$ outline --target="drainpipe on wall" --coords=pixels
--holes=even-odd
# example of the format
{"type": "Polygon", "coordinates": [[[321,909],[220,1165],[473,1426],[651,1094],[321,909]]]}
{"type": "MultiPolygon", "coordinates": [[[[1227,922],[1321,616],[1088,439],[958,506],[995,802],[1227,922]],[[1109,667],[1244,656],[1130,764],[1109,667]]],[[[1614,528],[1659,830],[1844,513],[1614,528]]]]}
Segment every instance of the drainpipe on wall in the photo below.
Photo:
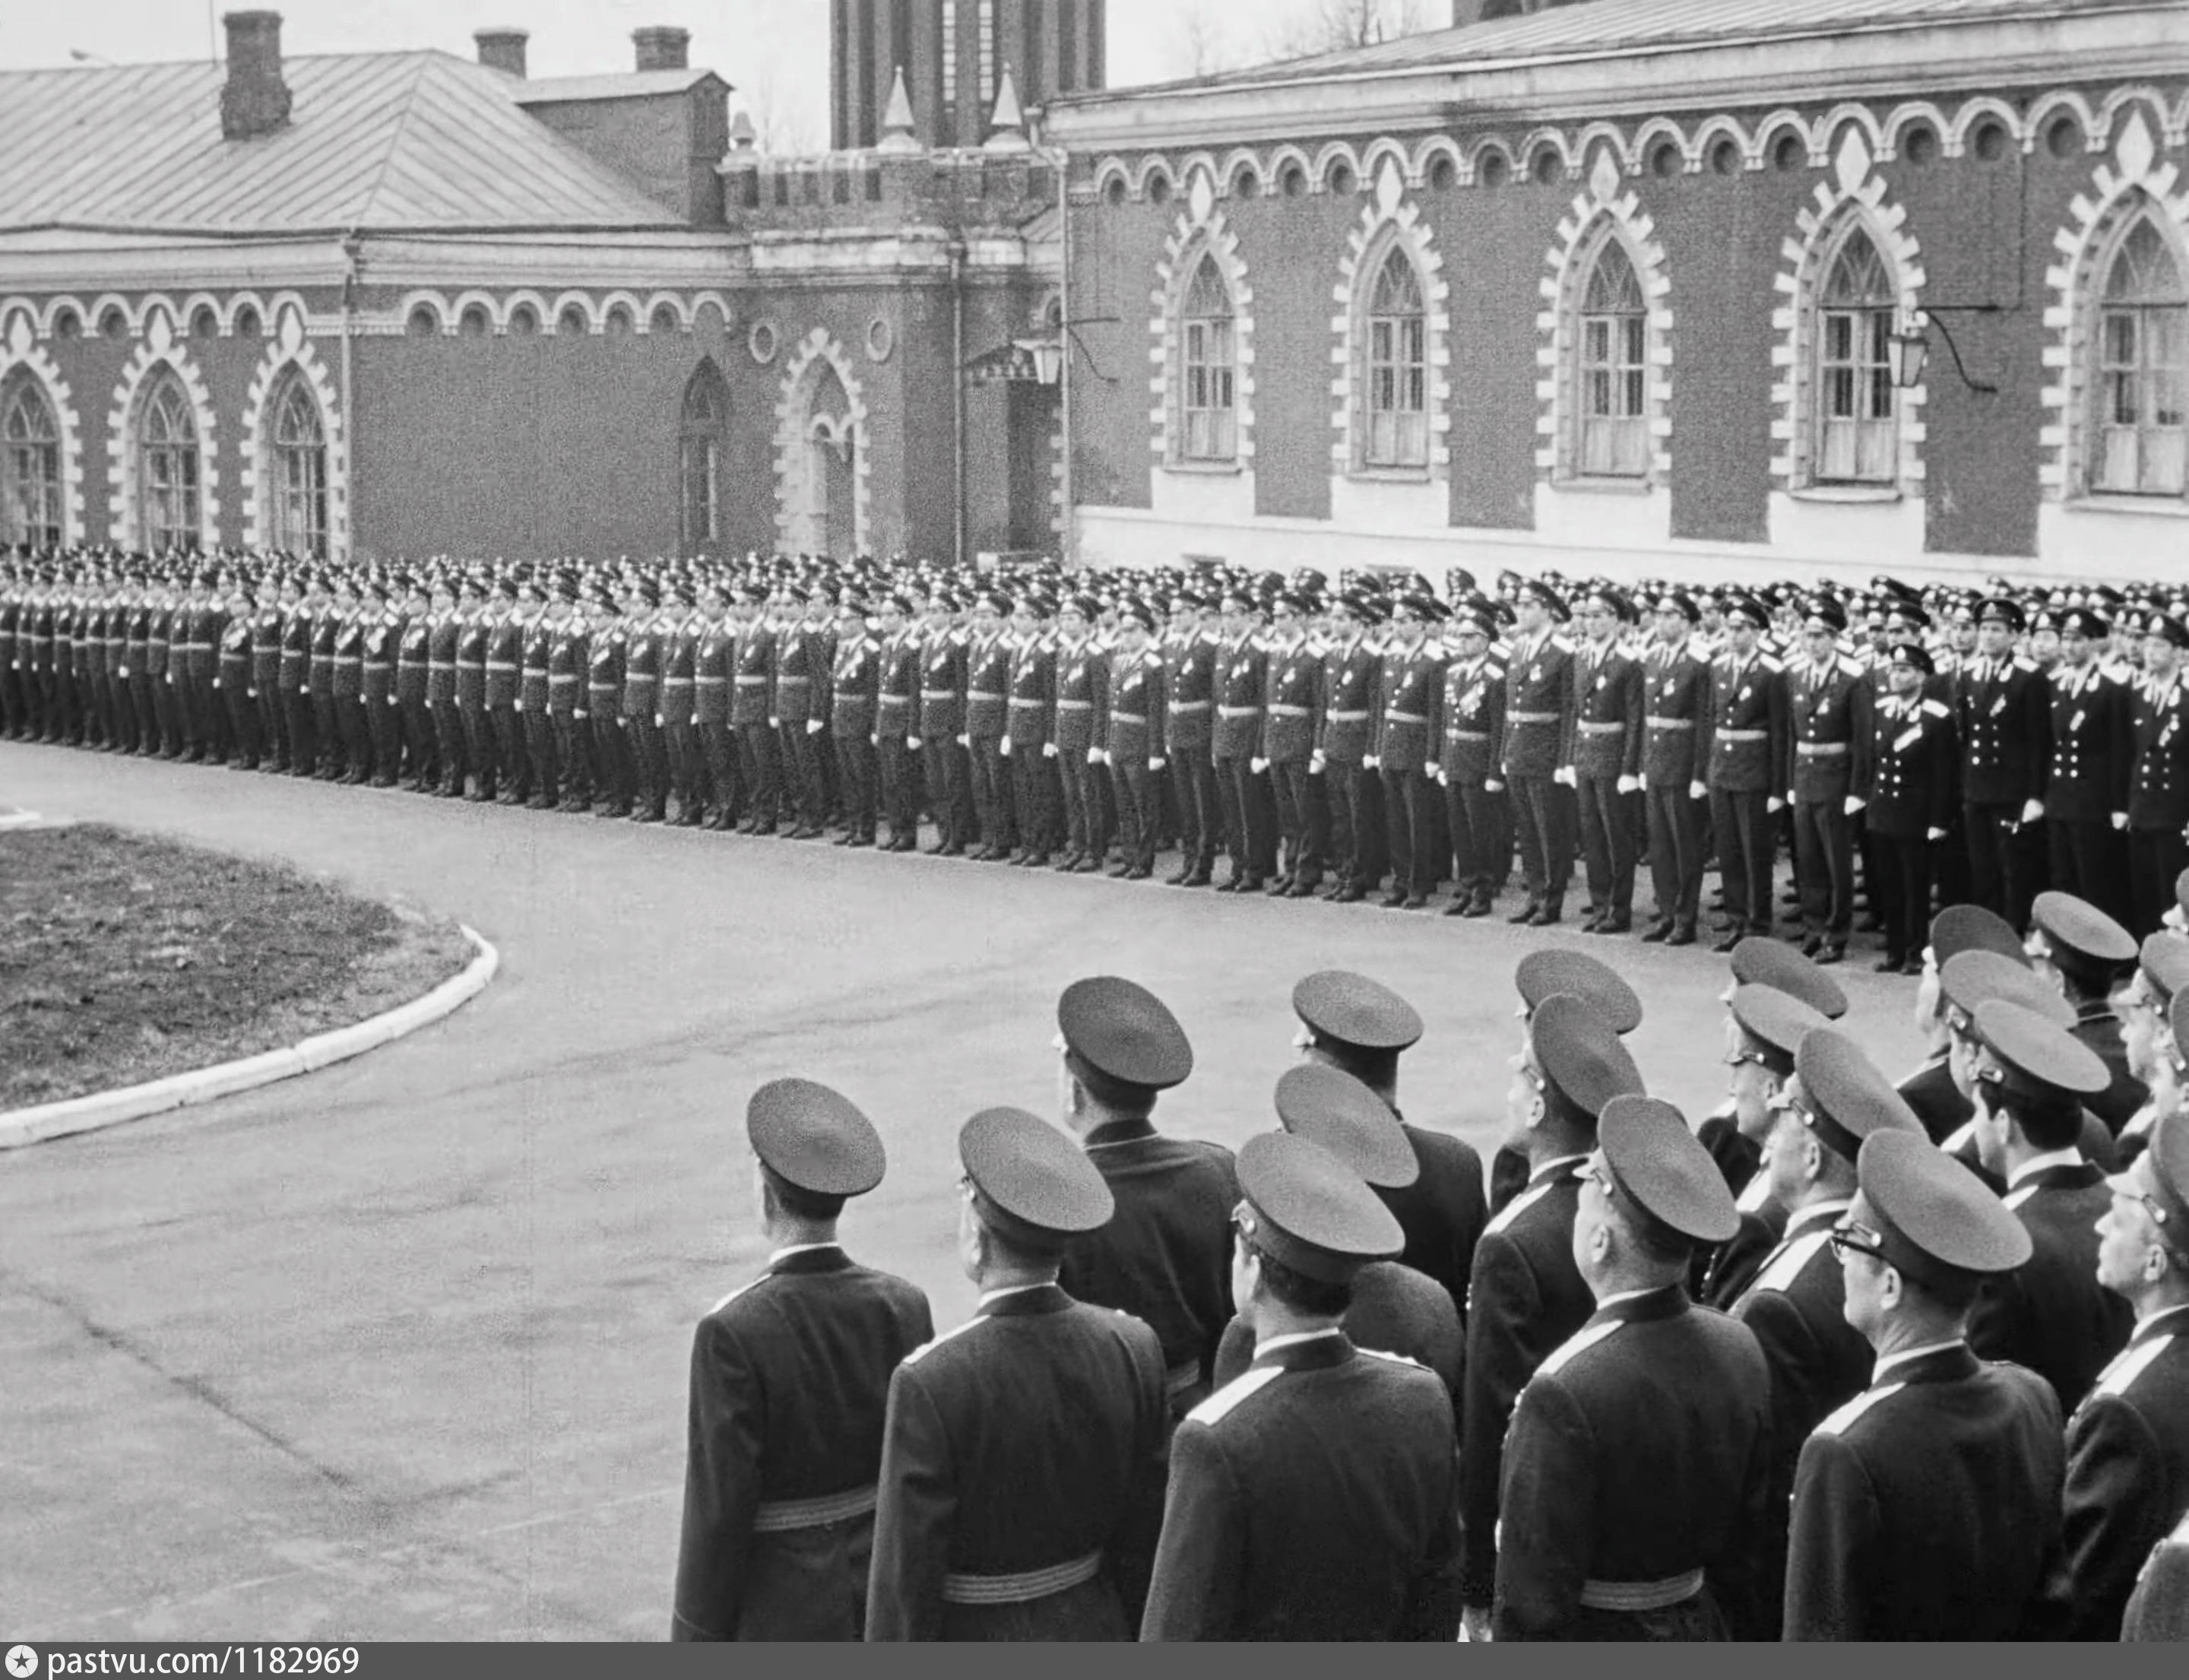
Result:
{"type": "Polygon", "coordinates": [[[962,239],[953,238],[947,246],[953,314],[953,483],[955,489],[953,521],[953,547],[957,564],[963,566],[966,559],[966,413],[964,358],[964,320],[963,278],[966,247],[962,239]]]}
{"type": "Polygon", "coordinates": [[[359,280],[363,246],[354,228],[343,236],[342,246],[346,265],[342,285],[340,363],[342,412],[339,443],[344,501],[342,553],[332,557],[347,562],[354,548],[354,522],[356,501],[354,467],[353,340],[354,325],[355,289],[359,280]]]}
{"type": "Polygon", "coordinates": [[[1054,154],[1061,214],[1061,274],[1058,291],[1060,322],[1058,329],[1061,357],[1059,378],[1061,462],[1059,529],[1055,535],[1060,549],[1059,558],[1066,567],[1076,563],[1076,518],[1073,493],[1073,434],[1072,428],[1073,338],[1068,324],[1075,319],[1072,305],[1072,220],[1069,180],[1069,155],[1060,147],[1054,154]]]}

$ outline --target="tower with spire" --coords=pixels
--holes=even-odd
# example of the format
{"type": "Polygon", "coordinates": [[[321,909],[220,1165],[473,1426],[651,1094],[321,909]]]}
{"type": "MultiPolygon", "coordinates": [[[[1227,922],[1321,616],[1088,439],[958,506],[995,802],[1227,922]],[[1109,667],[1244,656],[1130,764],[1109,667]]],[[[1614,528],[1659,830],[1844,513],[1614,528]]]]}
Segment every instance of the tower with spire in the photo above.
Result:
{"type": "Polygon", "coordinates": [[[878,146],[898,109],[896,94],[902,90],[912,137],[925,147],[973,149],[987,145],[1008,71],[1015,112],[1024,104],[1040,107],[1057,94],[1100,89],[1106,84],[1106,0],[831,0],[831,135],[835,150],[878,146]]]}

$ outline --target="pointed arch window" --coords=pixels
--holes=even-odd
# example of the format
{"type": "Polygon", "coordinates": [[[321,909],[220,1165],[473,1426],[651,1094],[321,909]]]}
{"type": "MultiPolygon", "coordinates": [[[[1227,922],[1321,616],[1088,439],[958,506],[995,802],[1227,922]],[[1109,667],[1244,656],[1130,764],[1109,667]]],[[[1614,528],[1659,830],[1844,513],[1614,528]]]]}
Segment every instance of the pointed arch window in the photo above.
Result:
{"type": "Polygon", "coordinates": [[[267,475],[270,533],[274,547],[292,554],[320,558],[328,552],[328,454],[324,421],[316,399],[304,378],[292,371],[280,387],[272,407],[267,475]]]}
{"type": "Polygon", "coordinates": [[[683,552],[693,554],[718,541],[721,536],[720,484],[721,450],[727,420],[727,394],[712,360],[703,360],[687,386],[680,421],[678,448],[681,531],[683,552]]]}
{"type": "Polygon", "coordinates": [[[1858,226],[1849,232],[1830,259],[1819,298],[1818,362],[1813,421],[1813,478],[1820,484],[1891,485],[1898,477],[1896,393],[1889,348],[1898,303],[1897,286],[1882,256],[1867,232],[1858,226]]]}
{"type": "Polygon", "coordinates": [[[1202,256],[1185,299],[1181,324],[1183,364],[1181,457],[1186,461],[1229,462],[1237,458],[1236,318],[1231,292],[1213,254],[1202,256]]]}
{"type": "Polygon", "coordinates": [[[1647,404],[1647,311],[1640,283],[1631,257],[1618,238],[1605,237],[1595,256],[1581,298],[1577,336],[1579,436],[1575,469],[1587,477],[1640,478],[1646,475],[1649,461],[1647,404]]]}
{"type": "Polygon", "coordinates": [[[140,404],[137,444],[139,453],[139,523],[146,548],[156,553],[198,548],[202,539],[201,443],[195,419],[184,389],[172,371],[163,368],[153,379],[140,404]]]}
{"type": "Polygon", "coordinates": [[[2096,447],[2091,452],[2090,489],[2106,493],[2181,496],[2189,486],[2189,294],[2181,263],[2147,211],[2138,215],[2114,249],[2099,289],[2095,430],[2096,447]]]}
{"type": "Polygon", "coordinates": [[[1394,247],[1377,271],[1367,308],[1365,434],[1361,465],[1372,468],[1421,468],[1428,462],[1428,370],[1427,319],[1419,274],[1406,252],[1394,247]]]}
{"type": "Polygon", "coordinates": [[[30,377],[20,377],[0,389],[0,541],[39,547],[59,547],[64,537],[59,433],[56,416],[42,388],[30,377]]]}

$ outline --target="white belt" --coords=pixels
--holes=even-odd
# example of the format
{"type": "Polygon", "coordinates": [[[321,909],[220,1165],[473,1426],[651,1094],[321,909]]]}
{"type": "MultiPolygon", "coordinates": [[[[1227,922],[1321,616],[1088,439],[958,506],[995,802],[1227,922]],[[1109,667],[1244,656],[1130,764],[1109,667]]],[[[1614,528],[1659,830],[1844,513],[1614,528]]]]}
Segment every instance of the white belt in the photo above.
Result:
{"type": "Polygon", "coordinates": [[[778,1533],[824,1526],[869,1513],[877,1507],[878,1486],[870,1485],[843,1493],[801,1500],[763,1502],[755,1509],[752,1530],[756,1533],[778,1533]]]}
{"type": "Polygon", "coordinates": [[[1681,1575],[1652,1581],[1584,1581],[1579,1595],[1581,1604],[1587,1608],[1610,1611],[1638,1612],[1665,1609],[1688,1600],[1700,1592],[1704,1583],[1704,1571],[1699,1568],[1681,1575]]]}
{"type": "Polygon", "coordinates": [[[1041,1569],[1010,1575],[974,1575],[950,1573],[944,1577],[942,1595],[946,1603],[966,1605],[996,1605],[1028,1603],[1059,1593],[1092,1580],[1100,1570],[1104,1556],[1099,1549],[1083,1557],[1041,1569]]]}

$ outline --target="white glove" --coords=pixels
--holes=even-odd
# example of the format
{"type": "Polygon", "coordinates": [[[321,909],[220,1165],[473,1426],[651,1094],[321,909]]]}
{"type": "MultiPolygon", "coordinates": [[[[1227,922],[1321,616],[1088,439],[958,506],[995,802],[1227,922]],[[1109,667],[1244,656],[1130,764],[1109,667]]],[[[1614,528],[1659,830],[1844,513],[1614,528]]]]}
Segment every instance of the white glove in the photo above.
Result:
{"type": "Polygon", "coordinates": [[[1486,1609],[1467,1609],[1462,1611],[1462,1621],[1460,1638],[1463,1643],[1493,1643],[1490,1613],[1486,1609]]]}
{"type": "Polygon", "coordinates": [[[1151,756],[1147,761],[1150,772],[1159,772],[1166,767],[1167,759],[1161,756],[1151,756]]]}
{"type": "Polygon", "coordinates": [[[2024,823],[2040,822],[2044,817],[2044,804],[2040,799],[2032,798],[2025,802],[2020,821],[2024,823]]]}
{"type": "Polygon", "coordinates": [[[1504,792],[1506,784],[1501,780],[1485,780],[1484,788],[1486,793],[1496,794],[1504,792]]]}
{"type": "Polygon", "coordinates": [[[1449,787],[1448,773],[1440,764],[1426,766],[1429,775],[1441,785],[1449,787]]]}
{"type": "MultiPolygon", "coordinates": [[[[574,719],[580,721],[587,720],[590,713],[585,710],[574,710],[574,719]]],[[[433,704],[429,701],[429,706],[433,704]]]]}
{"type": "Polygon", "coordinates": [[[960,733],[956,738],[957,743],[962,747],[970,749],[970,733],[960,733]]]}
{"type": "Polygon", "coordinates": [[[1646,792],[1648,789],[1648,783],[1646,773],[1638,775],[1634,778],[1637,790],[1646,792]]]}
{"type": "Polygon", "coordinates": [[[772,728],[779,729],[781,726],[780,717],[772,716],[768,720],[768,726],[772,728]]]}
{"type": "Polygon", "coordinates": [[[1326,761],[1324,754],[1320,750],[1315,750],[1311,755],[1309,764],[1309,773],[1312,775],[1321,775],[1326,771],[1326,761]]]}
{"type": "Polygon", "coordinates": [[[1553,779],[1555,784],[1563,785],[1570,789],[1577,787],[1577,777],[1575,768],[1570,766],[1558,767],[1554,772],[1553,779]]]}
{"type": "Polygon", "coordinates": [[[1946,829],[1934,827],[1926,829],[1926,835],[1927,840],[1934,843],[1943,840],[1946,836],[1946,829]]]}
{"type": "Polygon", "coordinates": [[[2128,823],[2128,813],[2124,812],[2117,812],[2111,814],[2112,827],[2117,831],[2125,830],[2128,823]]]}
{"type": "MultiPolygon", "coordinates": [[[[657,728],[665,727],[665,716],[657,712],[655,719],[655,725],[657,728]]],[[[520,712],[522,709],[521,704],[518,709],[520,712]]]]}
{"type": "Polygon", "coordinates": [[[1689,790],[1690,798],[1699,800],[1706,798],[1708,791],[1705,783],[1699,779],[1691,782],[1689,790]]]}
{"type": "Polygon", "coordinates": [[[823,721],[819,720],[809,720],[806,726],[806,732],[810,736],[821,733],[825,727],[823,721]]]}
{"type": "Polygon", "coordinates": [[[1089,748],[1087,755],[1087,761],[1091,765],[1106,765],[1108,761],[1108,755],[1106,750],[1099,748],[1089,748]]]}
{"type": "Polygon", "coordinates": [[[1258,775],[1264,773],[1269,766],[1269,761],[1266,758],[1254,757],[1250,759],[1250,774],[1258,775]]]}
{"type": "Polygon", "coordinates": [[[1000,738],[998,744],[999,756],[1008,759],[1011,755],[1012,744],[1010,737],[1006,736],[1000,738]]]}
{"type": "Polygon", "coordinates": [[[1043,755],[1045,759],[1055,759],[1058,755],[1058,749],[1054,741],[1044,743],[1043,755]]]}
{"type": "Polygon", "coordinates": [[[1362,768],[1369,770],[1376,770],[1380,768],[1380,761],[1378,755],[1365,755],[1362,763],[1362,768]]]}
{"type": "Polygon", "coordinates": [[[917,750],[920,749],[922,744],[920,738],[916,737],[907,736],[908,750],[917,750]]]}
{"type": "Polygon", "coordinates": [[[1638,776],[1622,775],[1617,779],[1617,791],[1621,795],[1630,795],[1642,790],[1641,778],[1638,776]]]}
{"type": "Polygon", "coordinates": [[[222,687],[221,680],[217,676],[213,678],[212,685],[213,688],[217,690],[222,687]]]}
{"type": "Polygon", "coordinates": [[[1785,808],[1786,800],[1774,795],[1767,798],[1767,813],[1776,814],[1785,808]]]}
{"type": "Polygon", "coordinates": [[[1852,817],[1866,807],[1866,800],[1858,796],[1851,795],[1846,797],[1843,808],[1845,815],[1852,817]]]}

